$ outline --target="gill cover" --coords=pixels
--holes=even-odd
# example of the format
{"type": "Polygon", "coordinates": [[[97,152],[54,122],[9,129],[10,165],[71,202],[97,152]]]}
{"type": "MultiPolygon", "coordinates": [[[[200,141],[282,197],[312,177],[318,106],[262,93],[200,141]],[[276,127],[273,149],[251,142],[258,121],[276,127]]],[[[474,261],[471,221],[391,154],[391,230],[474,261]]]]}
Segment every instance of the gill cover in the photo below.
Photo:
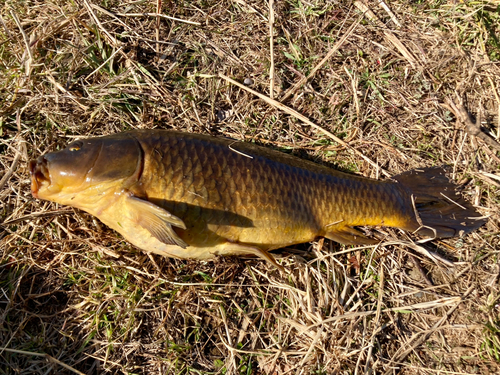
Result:
{"type": "Polygon", "coordinates": [[[115,135],[74,141],[58,152],[48,153],[37,160],[37,164],[44,164],[45,170],[49,173],[48,179],[52,188],[61,190],[84,189],[106,182],[127,179],[135,180],[139,177],[142,167],[142,150],[137,140],[126,133],[121,133],[115,135]]]}

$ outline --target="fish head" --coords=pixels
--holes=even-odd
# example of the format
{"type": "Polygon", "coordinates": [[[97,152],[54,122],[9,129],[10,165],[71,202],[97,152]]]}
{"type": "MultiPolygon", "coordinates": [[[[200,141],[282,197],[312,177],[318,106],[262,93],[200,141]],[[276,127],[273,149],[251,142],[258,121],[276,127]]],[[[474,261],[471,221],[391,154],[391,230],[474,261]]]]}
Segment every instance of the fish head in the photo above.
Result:
{"type": "Polygon", "coordinates": [[[136,139],[127,135],[127,132],[116,135],[78,140],[70,143],[62,150],[48,153],[30,161],[31,185],[32,195],[37,198],[53,201],[78,207],[75,198],[86,199],[91,196],[97,196],[105,191],[109,191],[110,187],[123,188],[137,180],[141,172],[142,166],[142,153],[141,148],[136,139]]]}

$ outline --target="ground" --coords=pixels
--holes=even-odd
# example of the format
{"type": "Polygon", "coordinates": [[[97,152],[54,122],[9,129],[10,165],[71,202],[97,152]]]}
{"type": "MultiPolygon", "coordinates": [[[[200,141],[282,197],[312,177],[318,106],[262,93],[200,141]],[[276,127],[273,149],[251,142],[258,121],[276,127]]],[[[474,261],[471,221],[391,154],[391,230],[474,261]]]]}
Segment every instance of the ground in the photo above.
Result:
{"type": "Polygon", "coordinates": [[[500,154],[494,143],[500,136],[500,7],[499,1],[352,1],[286,0],[264,1],[244,0],[144,1],[86,0],[5,0],[0,7],[0,368],[1,374],[396,374],[500,374],[499,260],[500,244],[500,154]],[[383,179],[414,168],[449,165],[451,177],[482,216],[489,216],[487,224],[465,237],[419,243],[420,238],[396,229],[371,228],[383,241],[377,246],[351,247],[323,240],[274,252],[287,274],[257,258],[219,258],[210,262],[181,261],[143,253],[85,212],[32,198],[30,189],[28,161],[78,138],[146,128],[164,128],[224,136],[256,143],[363,176],[383,179]],[[473,122],[466,127],[453,105],[462,105],[473,122]]]}

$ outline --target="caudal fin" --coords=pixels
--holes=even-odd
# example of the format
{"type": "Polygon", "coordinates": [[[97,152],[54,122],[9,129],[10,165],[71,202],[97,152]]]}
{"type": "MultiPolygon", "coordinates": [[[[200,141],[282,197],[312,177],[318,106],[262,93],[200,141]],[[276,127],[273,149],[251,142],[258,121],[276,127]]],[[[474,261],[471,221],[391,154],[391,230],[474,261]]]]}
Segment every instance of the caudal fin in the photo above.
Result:
{"type": "Polygon", "coordinates": [[[457,187],[447,178],[445,169],[441,167],[432,167],[406,172],[392,178],[399,183],[401,188],[409,194],[414,213],[403,229],[430,237],[451,237],[468,233],[480,227],[486,222],[470,203],[464,200],[461,194],[456,191],[457,187]]]}

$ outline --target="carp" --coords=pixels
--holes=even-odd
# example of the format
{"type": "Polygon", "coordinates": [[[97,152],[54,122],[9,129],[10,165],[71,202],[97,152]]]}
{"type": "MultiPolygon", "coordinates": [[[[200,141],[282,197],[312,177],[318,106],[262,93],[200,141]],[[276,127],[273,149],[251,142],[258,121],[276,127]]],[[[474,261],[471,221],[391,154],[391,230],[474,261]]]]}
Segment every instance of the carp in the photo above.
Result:
{"type": "Polygon", "coordinates": [[[478,229],[485,221],[461,195],[447,177],[443,168],[436,167],[413,170],[382,181],[345,173],[283,153],[247,143],[224,138],[166,130],[135,130],[107,136],[76,140],[60,151],[48,153],[30,162],[31,188],[34,197],[78,208],[95,216],[138,248],[170,257],[196,259],[208,259],[218,255],[256,255],[278,265],[268,251],[324,237],[346,245],[373,244],[379,240],[367,237],[358,226],[382,226],[399,228],[433,238],[451,237],[478,229]]]}

